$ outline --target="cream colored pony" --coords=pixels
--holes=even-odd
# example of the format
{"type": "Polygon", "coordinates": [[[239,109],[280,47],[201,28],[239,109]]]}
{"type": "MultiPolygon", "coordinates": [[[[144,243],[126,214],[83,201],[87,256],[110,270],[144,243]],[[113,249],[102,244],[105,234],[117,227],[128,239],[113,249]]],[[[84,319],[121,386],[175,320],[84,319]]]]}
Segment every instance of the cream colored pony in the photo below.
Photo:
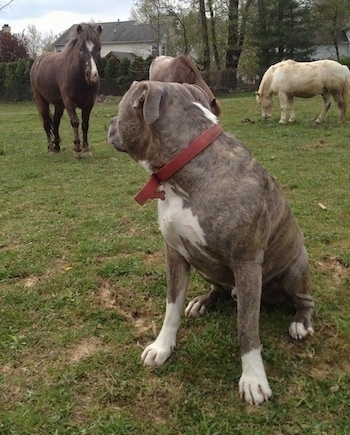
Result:
{"type": "Polygon", "coordinates": [[[321,60],[310,62],[298,62],[291,60],[285,60],[269,67],[263,77],[256,95],[257,101],[261,107],[263,120],[271,117],[273,102],[273,95],[278,94],[280,102],[281,117],[279,122],[283,124],[287,123],[287,111],[290,111],[289,122],[294,122],[296,118],[294,107],[294,97],[309,98],[317,95],[321,95],[324,102],[322,110],[320,114],[315,121],[317,123],[322,123],[331,104],[331,96],[337,104],[339,109],[339,121],[344,123],[350,84],[350,72],[348,67],[332,60],[321,60]]]}

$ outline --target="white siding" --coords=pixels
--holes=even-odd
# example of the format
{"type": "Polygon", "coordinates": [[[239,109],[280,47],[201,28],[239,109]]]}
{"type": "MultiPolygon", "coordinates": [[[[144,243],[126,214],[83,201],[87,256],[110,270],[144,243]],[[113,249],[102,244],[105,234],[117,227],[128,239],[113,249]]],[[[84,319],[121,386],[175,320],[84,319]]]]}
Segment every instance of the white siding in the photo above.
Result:
{"type": "Polygon", "coordinates": [[[101,49],[101,57],[105,57],[109,52],[113,51],[125,53],[132,53],[136,56],[140,56],[146,58],[152,54],[152,45],[148,43],[129,43],[131,44],[125,43],[103,43],[101,49]]]}
{"type": "MultiPolygon", "coordinates": [[[[313,60],[326,59],[337,59],[336,52],[334,45],[333,45],[322,44],[317,46],[312,56],[313,60]]],[[[340,57],[350,57],[350,43],[340,43],[338,47],[339,49],[339,53],[340,57]]]]}

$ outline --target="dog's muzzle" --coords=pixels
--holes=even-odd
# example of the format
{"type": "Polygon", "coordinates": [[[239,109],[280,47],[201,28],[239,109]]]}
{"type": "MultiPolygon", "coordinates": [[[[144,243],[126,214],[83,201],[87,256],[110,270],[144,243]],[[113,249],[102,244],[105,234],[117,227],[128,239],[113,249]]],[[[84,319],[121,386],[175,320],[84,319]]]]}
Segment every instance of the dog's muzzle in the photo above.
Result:
{"type": "Polygon", "coordinates": [[[117,128],[117,117],[113,117],[110,121],[110,124],[108,130],[108,143],[114,146],[117,150],[121,152],[125,152],[126,151],[119,134],[117,128]]]}

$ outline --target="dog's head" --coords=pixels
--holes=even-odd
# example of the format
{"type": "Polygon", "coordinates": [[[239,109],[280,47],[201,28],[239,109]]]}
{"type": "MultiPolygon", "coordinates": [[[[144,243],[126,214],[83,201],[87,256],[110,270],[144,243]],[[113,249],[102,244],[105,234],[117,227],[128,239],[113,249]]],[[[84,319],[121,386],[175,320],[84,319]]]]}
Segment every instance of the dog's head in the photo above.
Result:
{"type": "Polygon", "coordinates": [[[211,125],[217,122],[216,118],[210,110],[210,103],[204,91],[195,85],[172,83],[165,83],[153,81],[144,81],[140,82],[134,82],[119,103],[118,116],[112,119],[108,132],[108,142],[114,145],[117,150],[126,152],[138,162],[147,164],[148,169],[152,172],[162,166],[175,154],[211,125]]]}

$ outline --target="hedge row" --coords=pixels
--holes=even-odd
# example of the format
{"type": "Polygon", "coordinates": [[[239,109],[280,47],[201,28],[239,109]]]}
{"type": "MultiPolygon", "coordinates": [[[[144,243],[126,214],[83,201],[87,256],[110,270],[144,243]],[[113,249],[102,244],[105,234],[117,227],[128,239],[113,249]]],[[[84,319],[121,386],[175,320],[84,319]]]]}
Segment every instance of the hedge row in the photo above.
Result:
{"type": "MultiPolygon", "coordinates": [[[[102,94],[123,95],[129,87],[133,80],[140,80],[147,79],[149,66],[152,59],[151,57],[145,60],[141,58],[136,58],[132,63],[129,59],[124,59],[120,62],[113,57],[102,59],[99,68],[101,79],[101,87],[100,91],[102,94]]],[[[29,76],[30,69],[33,63],[32,59],[26,60],[22,59],[14,62],[0,63],[0,100],[7,101],[15,101],[28,100],[32,99],[29,76]]]]}
{"type": "MultiPolygon", "coordinates": [[[[109,95],[123,95],[134,80],[143,80],[148,78],[149,66],[152,60],[152,56],[145,60],[140,57],[131,62],[128,58],[120,61],[111,56],[108,58],[103,58],[99,67],[101,80],[100,89],[100,94],[109,95]]],[[[32,95],[30,87],[29,73],[33,60],[19,60],[15,62],[0,63],[0,100],[7,101],[15,101],[28,100],[32,99],[32,95]]],[[[223,70],[217,79],[213,80],[213,76],[210,83],[215,89],[224,91],[225,87],[225,75],[223,70]]],[[[350,68],[350,57],[345,57],[340,60],[342,64],[346,65],[350,68]]]]}

